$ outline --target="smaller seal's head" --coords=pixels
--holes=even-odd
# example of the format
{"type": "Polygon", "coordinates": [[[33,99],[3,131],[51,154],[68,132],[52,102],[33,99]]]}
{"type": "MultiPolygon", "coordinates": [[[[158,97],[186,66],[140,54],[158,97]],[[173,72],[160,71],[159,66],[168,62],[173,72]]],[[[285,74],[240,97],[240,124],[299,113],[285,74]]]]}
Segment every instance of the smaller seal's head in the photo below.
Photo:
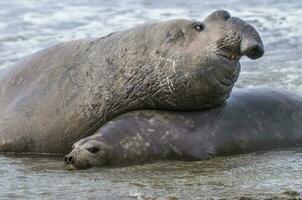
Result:
{"type": "Polygon", "coordinates": [[[102,141],[101,136],[95,135],[88,137],[80,140],[73,144],[72,149],[72,151],[64,157],[64,161],[66,166],[67,166],[67,169],[84,169],[89,168],[95,166],[100,166],[105,164],[106,163],[106,159],[107,145],[103,142],[102,141]]]}

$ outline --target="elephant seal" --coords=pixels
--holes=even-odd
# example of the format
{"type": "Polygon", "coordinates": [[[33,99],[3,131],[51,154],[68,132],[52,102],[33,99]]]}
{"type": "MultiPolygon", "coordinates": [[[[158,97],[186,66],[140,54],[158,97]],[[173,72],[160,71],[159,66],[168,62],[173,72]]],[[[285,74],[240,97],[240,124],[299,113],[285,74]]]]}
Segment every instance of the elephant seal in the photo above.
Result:
{"type": "Polygon", "coordinates": [[[122,115],[105,124],[93,135],[78,141],[73,145],[73,150],[64,158],[66,165],[78,169],[111,164],[124,164],[141,163],[149,161],[164,159],[187,160],[202,160],[210,158],[214,156],[221,156],[251,152],[283,147],[291,147],[302,146],[302,97],[283,91],[278,91],[274,89],[264,88],[256,89],[241,89],[235,90],[225,104],[207,111],[183,112],[145,110],[137,111],[133,111],[122,115]]]}
{"type": "Polygon", "coordinates": [[[260,36],[252,26],[224,11],[216,11],[202,22],[198,22],[186,20],[175,20],[139,26],[128,30],[117,32],[101,38],[78,40],[60,44],[34,54],[13,67],[1,72],[0,79],[0,152],[67,153],[74,141],[92,134],[103,124],[114,117],[129,111],[143,109],[188,110],[207,109],[223,103],[228,97],[239,74],[240,68],[239,58],[244,55],[254,59],[261,57],[264,51],[260,36]]]}

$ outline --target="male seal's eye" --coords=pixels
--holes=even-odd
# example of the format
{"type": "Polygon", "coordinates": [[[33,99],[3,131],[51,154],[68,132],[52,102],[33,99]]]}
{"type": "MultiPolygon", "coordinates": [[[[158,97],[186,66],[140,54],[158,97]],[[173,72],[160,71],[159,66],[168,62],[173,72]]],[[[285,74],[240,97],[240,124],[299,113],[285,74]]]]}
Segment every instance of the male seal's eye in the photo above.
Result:
{"type": "Polygon", "coordinates": [[[99,150],[99,148],[95,147],[94,147],[87,148],[88,151],[92,153],[97,153],[99,150]]]}
{"type": "Polygon", "coordinates": [[[200,32],[204,30],[205,26],[204,24],[200,23],[193,23],[193,25],[194,29],[200,32]]]}

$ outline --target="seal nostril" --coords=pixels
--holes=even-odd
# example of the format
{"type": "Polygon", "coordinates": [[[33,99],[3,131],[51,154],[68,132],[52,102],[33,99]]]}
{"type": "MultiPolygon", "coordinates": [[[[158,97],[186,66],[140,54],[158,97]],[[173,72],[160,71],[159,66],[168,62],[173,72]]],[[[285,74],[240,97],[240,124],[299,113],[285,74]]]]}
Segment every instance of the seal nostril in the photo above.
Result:
{"type": "Polygon", "coordinates": [[[260,36],[256,30],[251,25],[244,23],[239,27],[243,27],[244,29],[242,34],[242,38],[240,48],[241,55],[245,55],[251,59],[257,59],[263,56],[264,54],[264,48],[263,43],[260,36]]]}
{"type": "Polygon", "coordinates": [[[255,45],[247,49],[245,55],[246,53],[246,56],[252,59],[256,59],[262,57],[264,53],[264,51],[263,47],[262,47],[259,45],[255,45]]]}
{"type": "Polygon", "coordinates": [[[72,162],[73,158],[72,156],[68,156],[68,155],[64,157],[64,160],[65,164],[68,164],[72,162]]]}

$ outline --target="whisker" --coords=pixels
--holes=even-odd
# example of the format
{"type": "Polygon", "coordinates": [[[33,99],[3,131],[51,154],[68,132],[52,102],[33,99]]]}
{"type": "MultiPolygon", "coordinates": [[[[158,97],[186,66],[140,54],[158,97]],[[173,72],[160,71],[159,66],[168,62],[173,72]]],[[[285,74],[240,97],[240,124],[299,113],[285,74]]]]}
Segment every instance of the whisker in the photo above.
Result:
{"type": "Polygon", "coordinates": [[[106,152],[103,152],[99,154],[96,158],[97,159],[101,158],[105,153],[106,152]]]}

